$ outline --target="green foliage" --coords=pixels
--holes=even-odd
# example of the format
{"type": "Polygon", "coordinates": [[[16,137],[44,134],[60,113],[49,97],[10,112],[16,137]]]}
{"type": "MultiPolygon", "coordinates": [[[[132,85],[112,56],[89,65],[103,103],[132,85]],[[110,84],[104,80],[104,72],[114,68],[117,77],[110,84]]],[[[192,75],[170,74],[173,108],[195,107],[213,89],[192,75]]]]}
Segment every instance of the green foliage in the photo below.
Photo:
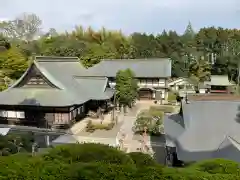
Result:
{"type": "Polygon", "coordinates": [[[78,162],[101,162],[115,164],[133,164],[133,162],[130,157],[121,151],[120,151],[115,148],[100,144],[93,144],[90,143],[86,144],[79,144],[65,145],[59,146],[49,151],[49,153],[44,155],[45,160],[58,160],[69,163],[78,162]]]}
{"type": "Polygon", "coordinates": [[[196,163],[190,166],[189,168],[199,170],[197,171],[207,172],[211,174],[218,174],[216,173],[223,174],[235,174],[239,175],[240,171],[239,163],[234,162],[234,161],[222,159],[209,159],[211,160],[207,160],[200,162],[196,163]]]}
{"type": "Polygon", "coordinates": [[[136,81],[134,73],[129,69],[125,69],[127,70],[120,70],[116,75],[116,97],[118,102],[120,106],[125,106],[132,107],[137,97],[138,93],[137,91],[138,89],[137,81],[136,81]]]}
{"type": "MultiPolygon", "coordinates": [[[[9,40],[10,44],[19,48],[21,53],[26,57],[25,61],[35,55],[73,56],[77,56],[86,67],[90,67],[104,59],[119,59],[142,58],[172,58],[172,76],[179,77],[191,76],[196,82],[196,86],[208,77],[210,73],[219,75],[224,74],[228,74],[230,80],[236,81],[237,77],[237,72],[238,62],[240,55],[240,40],[240,31],[235,29],[228,29],[209,27],[201,28],[198,32],[194,32],[193,28],[190,21],[183,35],[178,34],[174,31],[166,31],[160,32],[156,35],[136,32],[128,36],[124,35],[121,31],[110,31],[104,28],[96,31],[90,27],[85,29],[81,26],[77,25],[74,30],[70,32],[60,33],[52,28],[46,34],[42,35],[38,40],[33,40],[39,33],[42,22],[36,14],[23,14],[15,19],[5,22],[0,22],[0,31],[5,35],[0,37],[0,42],[2,38],[5,44],[5,39],[9,40]],[[204,57],[203,61],[200,57],[204,57]]],[[[24,65],[27,62],[23,62],[18,65],[24,65]]]]}
{"type": "Polygon", "coordinates": [[[0,135],[0,154],[3,156],[7,156],[9,155],[18,153],[18,151],[21,152],[31,152],[31,147],[33,139],[33,136],[29,133],[11,133],[5,136],[0,135]]]}
{"type": "Polygon", "coordinates": [[[140,167],[147,166],[156,166],[157,164],[157,163],[149,154],[145,154],[140,152],[132,152],[128,154],[134,162],[136,165],[136,166],[140,167]]]}
{"type": "Polygon", "coordinates": [[[205,82],[203,81],[208,81],[210,78],[211,72],[211,68],[209,62],[205,60],[201,57],[194,62],[190,64],[189,69],[189,75],[190,79],[194,82],[198,90],[199,88],[199,84],[205,82]]]}
{"type": "Polygon", "coordinates": [[[7,38],[4,38],[0,33],[0,52],[3,51],[5,51],[11,48],[11,44],[5,39],[7,38]]]}
{"type": "Polygon", "coordinates": [[[26,69],[28,65],[26,59],[21,53],[19,49],[15,47],[12,47],[12,48],[6,51],[2,52],[0,52],[0,68],[2,71],[4,75],[12,79],[16,79],[20,77],[26,69]]]}
{"type": "Polygon", "coordinates": [[[13,155],[15,156],[1,157],[0,162],[0,178],[2,179],[15,180],[13,179],[36,180],[41,179],[48,180],[61,179],[68,178],[64,175],[66,175],[66,171],[64,170],[68,170],[68,166],[66,164],[55,161],[46,161],[42,158],[40,156],[34,157],[30,157],[32,156],[26,157],[24,154],[22,158],[21,159],[20,155],[16,156],[17,155],[13,155]]]}
{"type": "Polygon", "coordinates": [[[103,180],[109,179],[118,180],[147,180],[151,179],[166,180],[235,180],[240,179],[238,164],[231,161],[220,159],[201,162],[186,168],[170,168],[161,166],[148,155],[136,152],[126,154],[126,153],[118,151],[105,145],[95,144],[77,144],[73,145],[65,145],[54,148],[46,155],[39,155],[32,157],[31,154],[17,154],[9,156],[0,157],[0,178],[4,180],[14,180],[18,179],[31,180],[66,180],[64,179],[73,180],[94,180],[98,179],[103,180]]]}
{"type": "Polygon", "coordinates": [[[153,109],[145,110],[144,110],[138,114],[137,118],[134,124],[133,131],[136,133],[140,133],[144,132],[144,128],[146,127],[147,128],[147,132],[151,134],[157,134],[161,133],[161,128],[164,114],[163,112],[152,108],[153,109]]]}
{"type": "Polygon", "coordinates": [[[93,162],[91,163],[80,163],[74,164],[69,168],[70,170],[67,174],[67,176],[71,179],[77,179],[92,180],[99,179],[103,180],[108,179],[116,180],[120,180],[129,179],[127,178],[133,179],[134,175],[135,174],[137,170],[135,166],[127,165],[120,165],[104,163],[100,163],[93,162]]]}

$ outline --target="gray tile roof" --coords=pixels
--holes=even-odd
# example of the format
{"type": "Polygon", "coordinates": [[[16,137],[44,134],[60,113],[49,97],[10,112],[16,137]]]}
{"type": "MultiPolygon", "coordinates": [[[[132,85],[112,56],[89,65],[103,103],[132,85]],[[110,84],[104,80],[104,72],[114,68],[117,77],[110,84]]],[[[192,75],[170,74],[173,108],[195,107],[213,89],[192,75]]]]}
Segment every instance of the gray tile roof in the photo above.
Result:
{"type": "Polygon", "coordinates": [[[140,77],[159,78],[159,77],[166,78],[171,77],[171,60],[166,58],[161,58],[157,59],[122,59],[104,60],[92,67],[88,69],[88,73],[93,76],[115,77],[117,72],[120,70],[124,70],[128,68],[132,70],[135,73],[136,77],[140,77]]]}
{"type": "MultiPolygon", "coordinates": [[[[167,137],[171,137],[169,141],[177,147],[178,159],[185,161],[194,161],[207,159],[212,158],[230,158],[229,154],[233,153],[234,150],[238,149],[238,157],[240,154],[240,130],[240,124],[237,120],[237,115],[239,111],[240,100],[236,101],[224,100],[206,101],[199,101],[191,100],[189,104],[183,103],[184,128],[176,123],[172,123],[169,119],[165,119],[165,132],[167,137]],[[230,151],[226,151],[227,148],[230,151]]],[[[240,162],[240,158],[235,157],[236,162],[237,161],[240,162]]],[[[231,155],[231,159],[234,158],[231,155]]]]}
{"type": "Polygon", "coordinates": [[[0,104],[3,105],[18,105],[45,106],[49,106],[49,107],[53,106],[58,107],[75,105],[79,104],[83,104],[87,99],[78,98],[74,95],[65,90],[53,89],[38,89],[33,88],[29,89],[17,88],[13,88],[11,89],[0,93],[0,104]]]}
{"type": "Polygon", "coordinates": [[[32,66],[36,66],[40,71],[50,82],[58,87],[57,89],[31,88],[28,89],[24,88],[15,88],[18,83],[24,78],[31,67],[27,70],[21,78],[11,87],[5,91],[0,93],[0,104],[7,104],[12,105],[16,104],[29,105],[34,105],[49,106],[69,106],[74,105],[81,104],[92,99],[97,100],[103,100],[108,99],[112,97],[115,92],[111,89],[106,88],[108,80],[107,78],[89,77],[80,77],[86,73],[86,69],[80,64],[78,58],[51,57],[36,57],[36,58],[32,66]]]}

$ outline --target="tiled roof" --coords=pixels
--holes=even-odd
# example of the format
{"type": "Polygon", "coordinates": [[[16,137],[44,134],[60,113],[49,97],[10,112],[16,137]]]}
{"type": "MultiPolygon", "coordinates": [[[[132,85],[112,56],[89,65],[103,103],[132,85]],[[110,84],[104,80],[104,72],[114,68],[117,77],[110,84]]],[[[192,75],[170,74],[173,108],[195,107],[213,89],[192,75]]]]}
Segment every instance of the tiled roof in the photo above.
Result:
{"type": "Polygon", "coordinates": [[[193,101],[193,100],[196,101],[238,101],[240,100],[240,96],[231,94],[190,94],[192,95],[188,95],[188,100],[193,101]]]}
{"type": "Polygon", "coordinates": [[[102,100],[111,98],[115,92],[107,87],[108,78],[84,77],[79,77],[85,74],[86,70],[79,62],[78,58],[52,57],[36,57],[36,58],[32,65],[16,83],[11,87],[5,91],[0,93],[0,104],[5,105],[5,104],[14,105],[19,104],[23,105],[54,106],[70,106],[74,105],[81,104],[92,99],[97,100],[102,100]],[[27,74],[27,72],[34,66],[53,84],[58,88],[45,89],[43,88],[15,88],[27,74]]]}
{"type": "Polygon", "coordinates": [[[117,72],[120,70],[124,70],[128,68],[132,70],[135,74],[136,77],[157,78],[161,77],[163,78],[167,78],[171,77],[171,60],[166,58],[160,58],[156,59],[121,59],[103,60],[99,63],[92,67],[88,69],[88,75],[97,76],[111,77],[115,77],[117,72]]]}
{"type": "Polygon", "coordinates": [[[208,159],[215,158],[228,158],[240,162],[240,158],[238,158],[240,152],[238,147],[240,146],[240,122],[239,118],[240,108],[240,98],[236,99],[229,95],[224,98],[224,96],[200,96],[195,96],[195,99],[191,99],[189,104],[186,104],[183,100],[182,104],[183,112],[183,119],[179,118],[175,120],[170,116],[167,118],[165,118],[165,136],[169,138],[167,138],[168,144],[173,145],[177,148],[177,152],[179,160],[188,161],[195,161],[208,159]],[[206,98],[203,100],[202,98],[206,98]]]}

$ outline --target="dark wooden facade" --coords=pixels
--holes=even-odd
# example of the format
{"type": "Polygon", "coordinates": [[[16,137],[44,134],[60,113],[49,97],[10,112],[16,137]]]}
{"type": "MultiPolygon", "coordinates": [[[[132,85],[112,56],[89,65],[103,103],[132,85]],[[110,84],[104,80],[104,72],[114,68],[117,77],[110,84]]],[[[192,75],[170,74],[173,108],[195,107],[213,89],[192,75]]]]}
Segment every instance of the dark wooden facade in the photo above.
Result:
{"type": "Polygon", "coordinates": [[[32,126],[40,128],[55,129],[66,129],[72,126],[73,124],[87,116],[89,111],[97,111],[100,107],[107,111],[108,107],[107,102],[109,101],[97,101],[91,100],[82,105],[69,107],[47,107],[25,106],[18,105],[14,106],[0,106],[1,111],[0,114],[0,124],[18,125],[27,126],[32,126]]]}
{"type": "Polygon", "coordinates": [[[0,106],[1,112],[0,124],[22,125],[27,126],[32,126],[42,128],[67,128],[73,124],[78,120],[85,116],[86,113],[83,105],[79,106],[71,107],[45,107],[23,106],[0,106]]]}
{"type": "Polygon", "coordinates": [[[142,88],[138,90],[139,99],[142,100],[152,100],[153,98],[153,90],[148,88],[142,88]]]}

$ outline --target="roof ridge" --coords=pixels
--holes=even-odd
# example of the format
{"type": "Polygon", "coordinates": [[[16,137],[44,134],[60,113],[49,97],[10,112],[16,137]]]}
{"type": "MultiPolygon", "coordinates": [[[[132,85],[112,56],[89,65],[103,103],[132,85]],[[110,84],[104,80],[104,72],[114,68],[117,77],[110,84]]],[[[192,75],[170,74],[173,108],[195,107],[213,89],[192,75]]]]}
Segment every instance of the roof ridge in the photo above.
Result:
{"type": "Polygon", "coordinates": [[[33,61],[40,62],[79,62],[79,58],[77,57],[69,57],[53,56],[35,56],[35,60],[33,61]]]}
{"type": "Polygon", "coordinates": [[[77,76],[73,76],[73,78],[78,79],[107,79],[107,77],[91,76],[79,76],[75,75],[77,76]]]}
{"type": "Polygon", "coordinates": [[[120,61],[129,61],[127,62],[136,61],[150,61],[165,60],[172,60],[169,58],[140,58],[136,59],[104,59],[100,62],[107,61],[117,61],[115,62],[120,61]]]}

